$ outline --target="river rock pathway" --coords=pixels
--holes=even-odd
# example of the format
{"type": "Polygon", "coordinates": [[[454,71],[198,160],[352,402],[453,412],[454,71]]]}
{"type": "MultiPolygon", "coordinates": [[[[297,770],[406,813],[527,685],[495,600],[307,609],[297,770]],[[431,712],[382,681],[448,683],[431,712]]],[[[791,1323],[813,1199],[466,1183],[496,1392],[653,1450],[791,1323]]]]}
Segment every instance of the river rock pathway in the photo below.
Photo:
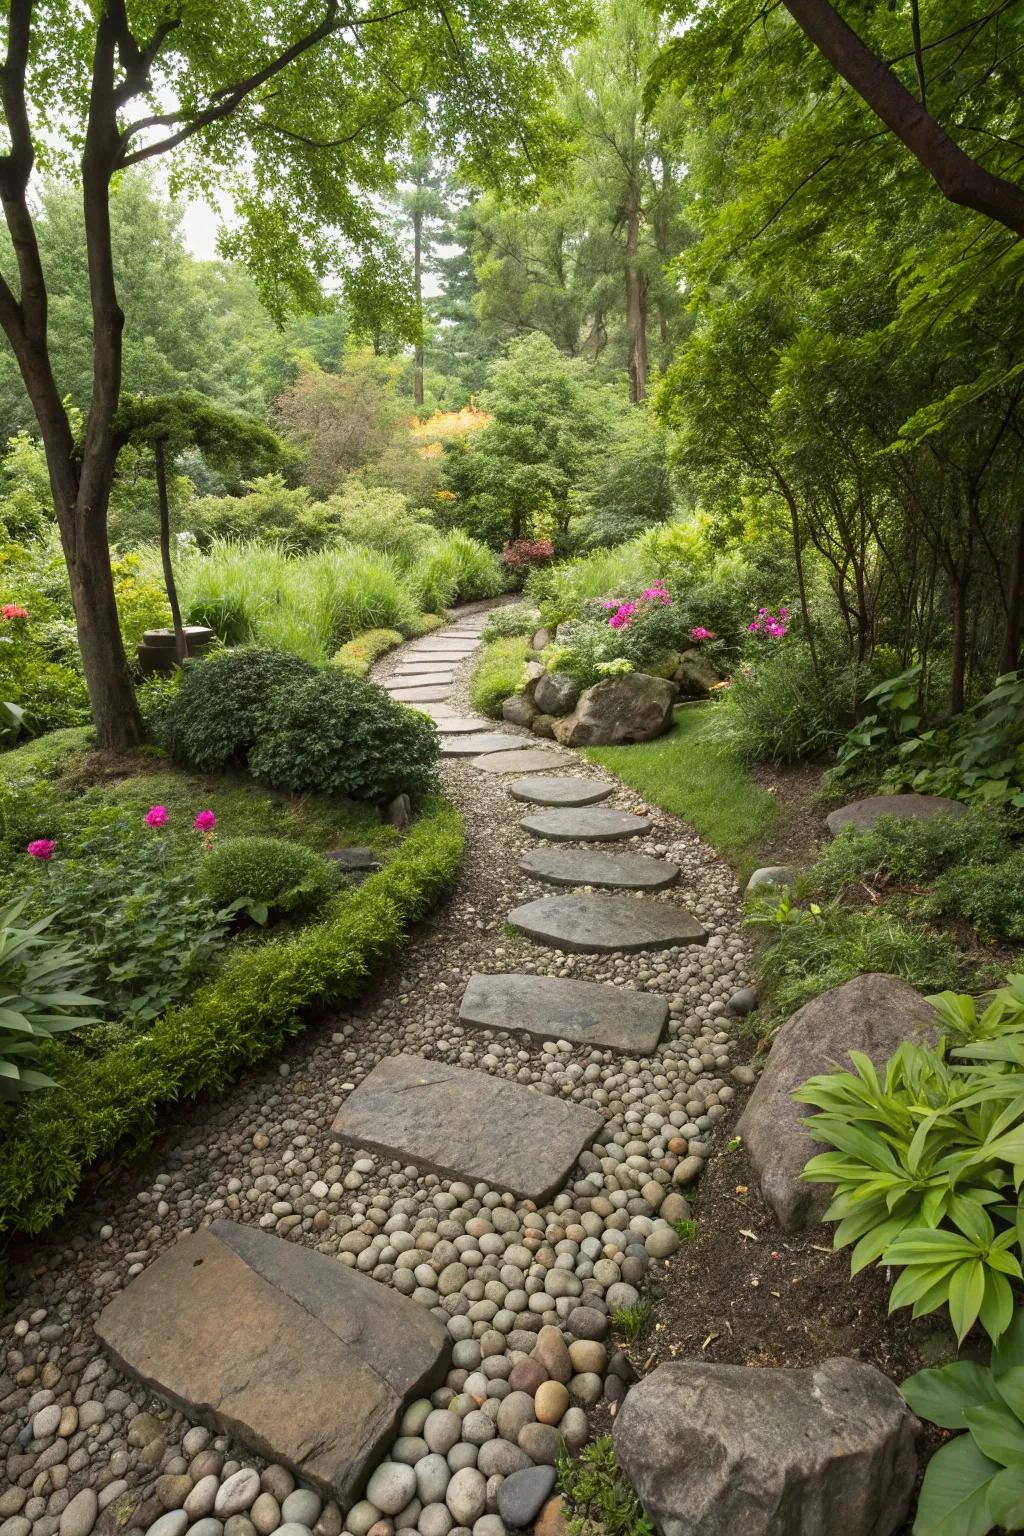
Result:
{"type": "Polygon", "coordinates": [[[532,1524],[552,1490],[558,1449],[586,1443],[594,1409],[622,1398],[634,1371],[614,1340],[615,1314],[633,1307],[680,1243],[675,1228],[739,1083],[751,1081],[726,1003],[748,980],[733,874],[689,829],[583,761],[473,716],[466,687],[484,616],[473,612],[378,663],[374,680],[438,720],[445,787],[467,817],[467,853],[459,885],[358,1007],[316,1023],[273,1064],[240,1079],[219,1100],[175,1108],[145,1165],[98,1182],[59,1228],[13,1255],[0,1351],[0,1536],[87,1536],[135,1527],[157,1536],[388,1536],[497,1536],[532,1524]],[[545,807],[600,800],[632,835],[606,853],[585,839],[586,862],[642,855],[642,891],[612,897],[554,891],[530,851],[554,847],[525,826],[522,801],[545,807]],[[555,899],[576,948],[540,945],[509,926],[509,913],[555,899]],[[595,953],[581,920],[599,912],[604,930],[644,920],[650,948],[595,953]],[[356,1384],[348,1400],[316,1352],[318,1339],[356,1384]],[[435,1106],[401,1119],[399,1097],[430,1092],[435,1106]],[[348,1470],[323,1476],[338,1442],[350,1445],[348,1470]],[[654,890],[648,859],[679,876],[654,890]],[[339,1427],[337,1397],[355,1422],[339,1427]]]}

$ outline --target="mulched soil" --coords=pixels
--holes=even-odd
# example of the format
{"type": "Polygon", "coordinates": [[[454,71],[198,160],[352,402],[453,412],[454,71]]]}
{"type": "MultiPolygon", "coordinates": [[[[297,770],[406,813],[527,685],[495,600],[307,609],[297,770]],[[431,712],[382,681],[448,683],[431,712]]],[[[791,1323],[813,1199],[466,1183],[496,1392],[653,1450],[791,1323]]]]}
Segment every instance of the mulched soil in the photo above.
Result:
{"type": "Polygon", "coordinates": [[[813,764],[802,763],[788,766],[774,767],[761,765],[751,768],[750,775],[754,781],[776,797],[780,813],[759,853],[759,863],[763,865],[786,864],[802,867],[813,863],[824,834],[824,817],[828,808],[822,799],[821,766],[813,764]]]}

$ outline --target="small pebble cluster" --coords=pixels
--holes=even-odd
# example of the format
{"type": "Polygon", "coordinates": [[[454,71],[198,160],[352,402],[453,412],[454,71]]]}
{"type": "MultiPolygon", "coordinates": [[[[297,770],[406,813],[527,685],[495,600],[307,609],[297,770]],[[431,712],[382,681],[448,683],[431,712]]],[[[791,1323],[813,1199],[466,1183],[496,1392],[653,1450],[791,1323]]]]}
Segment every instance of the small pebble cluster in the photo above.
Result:
{"type": "Polygon", "coordinates": [[[531,1525],[552,1491],[560,1445],[576,1451],[588,1440],[594,1410],[613,1411],[634,1373],[614,1339],[615,1315],[637,1305],[650,1275],[679,1247],[676,1224],[688,1218],[687,1196],[738,1087],[755,1076],[738,1058],[737,1023],[748,981],[732,873],[687,829],[620,788],[606,804],[649,814],[655,831],[633,848],[670,858],[683,870],[679,886],[654,899],[682,902],[709,930],[708,946],[622,956],[568,955],[507,934],[503,916],[516,903],[551,891],[518,871],[518,855],[531,845],[502,780],[453,759],[443,766],[446,788],[466,814],[469,843],[460,889],[402,955],[401,966],[361,1006],[296,1040],[281,1063],[241,1079],[221,1100],[172,1115],[144,1183],[99,1191],[11,1271],[12,1310],[0,1332],[0,1536],[81,1536],[133,1527],[154,1536],[386,1536],[403,1529],[433,1536],[495,1536],[531,1525]],[[389,1457],[372,1473],[363,1499],[343,1517],[338,1505],[162,1403],[113,1368],[91,1328],[104,1303],[179,1236],[217,1217],[245,1221],[321,1251],[432,1309],[452,1337],[452,1363],[445,1385],[407,1409],[389,1457]],[[602,1112],[606,1129],[580,1159],[571,1183],[543,1209],[488,1187],[444,1179],[346,1149],[329,1137],[331,1120],[349,1092],[379,1060],[401,1050],[502,1076],[602,1112]],[[546,1043],[460,1026],[457,1005],[471,973],[511,970],[575,977],[660,993],[669,999],[670,1023],[657,1054],[638,1060],[560,1040],[546,1043]]]}

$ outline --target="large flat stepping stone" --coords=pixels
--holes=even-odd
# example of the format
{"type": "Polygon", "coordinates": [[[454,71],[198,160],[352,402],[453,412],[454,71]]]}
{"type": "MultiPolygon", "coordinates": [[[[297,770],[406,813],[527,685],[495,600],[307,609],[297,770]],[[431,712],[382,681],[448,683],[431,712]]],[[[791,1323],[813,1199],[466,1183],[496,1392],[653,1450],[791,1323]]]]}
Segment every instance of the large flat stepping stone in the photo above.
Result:
{"type": "Polygon", "coordinates": [[[849,804],[832,812],[825,820],[828,828],[834,837],[848,825],[859,831],[869,831],[885,816],[929,820],[942,815],[962,815],[966,809],[962,802],[941,796],[910,794],[874,795],[849,804]]]}
{"type": "Polygon", "coordinates": [[[560,1189],[583,1148],[595,1140],[604,1125],[602,1115],[488,1074],[401,1054],[381,1061],[348,1098],[332,1125],[332,1134],[359,1147],[446,1177],[485,1182],[498,1189],[542,1204],[560,1189]]]}
{"type": "Polygon", "coordinates": [[[413,660],[400,665],[395,671],[393,675],[397,677],[415,674],[427,674],[435,677],[440,674],[454,675],[454,668],[453,663],[446,661],[413,660]]]}
{"type": "Polygon", "coordinates": [[[577,807],[592,804],[608,797],[612,793],[613,785],[565,775],[556,777],[531,779],[509,785],[509,792],[515,800],[543,806],[577,807]]]}
{"type": "Polygon", "coordinates": [[[523,818],[520,823],[521,828],[535,836],[554,841],[613,841],[650,832],[652,824],[648,819],[613,809],[600,807],[593,809],[582,807],[540,811],[523,818]]]}
{"type": "Polygon", "coordinates": [[[430,685],[404,687],[397,685],[386,685],[385,690],[390,696],[400,702],[418,702],[441,701],[447,698],[451,691],[451,684],[428,684],[430,685]]]}
{"type": "Polygon", "coordinates": [[[670,1014],[667,998],[592,982],[526,974],[472,975],[460,1005],[460,1021],[467,1025],[498,1030],[526,1032],[542,1040],[561,1040],[644,1055],[654,1053],[670,1014]]]}
{"type": "Polygon", "coordinates": [[[556,884],[572,886],[589,885],[615,889],[658,890],[667,888],[676,882],[680,872],[677,866],[664,859],[641,854],[608,852],[583,848],[540,848],[528,850],[520,861],[520,869],[525,873],[556,884]]]}
{"type": "Polygon", "coordinates": [[[421,668],[409,669],[401,669],[390,675],[387,686],[428,686],[436,684],[451,685],[454,681],[454,674],[449,668],[428,670],[421,668]]]}
{"type": "Polygon", "coordinates": [[[438,730],[442,735],[451,734],[465,734],[487,732],[492,731],[492,722],[483,718],[464,717],[453,714],[450,718],[445,718],[438,722],[438,730]]]}
{"type": "Polygon", "coordinates": [[[430,655],[441,659],[470,656],[476,651],[477,647],[474,643],[433,641],[419,646],[410,647],[406,654],[422,657],[430,655]]]}
{"type": "Polygon", "coordinates": [[[443,742],[441,747],[442,755],[451,756],[474,756],[483,752],[497,754],[522,750],[525,737],[493,732],[489,734],[475,734],[471,739],[461,740],[457,738],[443,742]]]}
{"type": "Polygon", "coordinates": [[[241,1223],[218,1221],[174,1244],[107,1305],[96,1324],[97,1332],[116,1362],[191,1418],[242,1441],[258,1454],[284,1464],[348,1508],[391,1441],[404,1406],[444,1381],[450,1352],[446,1331],[422,1306],[323,1255],[241,1223]]]}
{"type": "Polygon", "coordinates": [[[507,752],[496,754],[491,752],[473,759],[471,766],[485,771],[503,773],[525,773],[549,771],[563,764],[568,765],[573,760],[565,755],[537,747],[524,749],[515,753],[507,752]]]}
{"type": "Polygon", "coordinates": [[[708,936],[699,922],[684,909],[663,903],[621,896],[590,896],[574,894],[541,898],[518,907],[508,914],[508,922],[527,936],[566,951],[585,953],[633,952],[679,945],[705,944],[708,936]]]}

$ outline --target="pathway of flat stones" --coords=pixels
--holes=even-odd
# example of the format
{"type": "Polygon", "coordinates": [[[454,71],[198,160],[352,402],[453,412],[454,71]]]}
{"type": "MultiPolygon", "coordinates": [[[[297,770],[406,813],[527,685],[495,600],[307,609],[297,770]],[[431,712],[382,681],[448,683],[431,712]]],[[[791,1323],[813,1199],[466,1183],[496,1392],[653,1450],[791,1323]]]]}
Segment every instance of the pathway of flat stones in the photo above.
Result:
{"type": "Polygon", "coordinates": [[[552,1491],[559,1446],[582,1447],[598,1405],[617,1405],[634,1373],[614,1342],[613,1314],[632,1305],[680,1242],[674,1229],[739,1083],[751,1082],[725,1004],[748,979],[732,873],[688,829],[579,759],[474,716],[466,686],[483,619],[477,612],[384,658],[375,680],[431,715],[441,730],[445,787],[467,816],[467,857],[455,896],[416,933],[394,970],[357,1008],[309,1029],[276,1064],[244,1076],[218,1101],[173,1109],[146,1165],[99,1182],[56,1231],[18,1249],[8,1275],[9,1312],[0,1330],[0,1536],[111,1536],[128,1525],[158,1536],[380,1536],[496,1536],[532,1525],[552,1491]],[[566,844],[530,832],[525,822],[554,808],[566,844]],[[613,846],[593,842],[596,812],[616,817],[613,846]],[[578,808],[585,837],[576,847],[563,819],[578,808]],[[593,886],[571,894],[572,861],[593,886]]]}

